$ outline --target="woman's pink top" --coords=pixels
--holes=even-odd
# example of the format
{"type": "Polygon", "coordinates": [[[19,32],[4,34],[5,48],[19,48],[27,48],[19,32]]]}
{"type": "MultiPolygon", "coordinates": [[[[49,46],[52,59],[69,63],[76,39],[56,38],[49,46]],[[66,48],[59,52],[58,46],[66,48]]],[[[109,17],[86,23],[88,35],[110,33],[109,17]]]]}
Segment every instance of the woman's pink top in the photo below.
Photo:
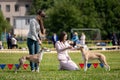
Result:
{"type": "Polygon", "coordinates": [[[68,50],[66,49],[65,51],[64,49],[70,46],[68,42],[67,41],[63,43],[64,42],[57,41],[55,45],[55,47],[57,51],[58,56],[58,60],[61,61],[69,60],[70,58],[68,54],[68,50]]]}

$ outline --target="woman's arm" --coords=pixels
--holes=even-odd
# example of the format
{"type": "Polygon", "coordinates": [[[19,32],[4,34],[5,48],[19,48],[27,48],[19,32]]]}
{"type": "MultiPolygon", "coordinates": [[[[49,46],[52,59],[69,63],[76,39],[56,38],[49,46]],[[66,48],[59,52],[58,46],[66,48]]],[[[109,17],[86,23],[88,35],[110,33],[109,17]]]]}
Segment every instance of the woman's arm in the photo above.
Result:
{"type": "Polygon", "coordinates": [[[71,47],[73,46],[61,47],[63,48],[60,47],[61,43],[57,42],[55,45],[56,50],[59,52],[65,51],[65,50],[73,48],[71,47]]]}

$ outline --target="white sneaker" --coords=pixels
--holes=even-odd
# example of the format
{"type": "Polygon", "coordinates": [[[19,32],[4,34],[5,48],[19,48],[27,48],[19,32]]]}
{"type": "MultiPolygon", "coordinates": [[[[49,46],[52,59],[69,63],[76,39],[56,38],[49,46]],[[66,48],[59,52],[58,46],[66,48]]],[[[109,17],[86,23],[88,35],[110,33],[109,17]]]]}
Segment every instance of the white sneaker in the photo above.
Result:
{"type": "Polygon", "coordinates": [[[35,72],[35,70],[31,70],[31,72],[35,72]]]}
{"type": "Polygon", "coordinates": [[[36,72],[39,72],[39,68],[38,69],[37,67],[36,72]]]}

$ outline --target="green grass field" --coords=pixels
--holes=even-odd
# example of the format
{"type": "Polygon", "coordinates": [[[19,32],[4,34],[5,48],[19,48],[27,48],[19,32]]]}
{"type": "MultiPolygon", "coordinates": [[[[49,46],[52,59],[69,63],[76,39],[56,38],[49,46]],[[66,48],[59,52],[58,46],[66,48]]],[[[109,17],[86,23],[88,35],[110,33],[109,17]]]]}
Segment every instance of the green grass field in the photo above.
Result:
{"type": "MultiPolygon", "coordinates": [[[[89,68],[87,72],[84,72],[84,69],[81,69],[77,71],[59,71],[58,68],[57,54],[47,53],[44,54],[43,59],[40,66],[40,71],[39,73],[35,72],[31,72],[29,66],[26,70],[22,68],[21,67],[17,74],[14,73],[14,70],[15,66],[13,66],[12,70],[9,70],[7,66],[3,69],[0,69],[0,80],[120,80],[120,51],[110,51],[108,52],[102,52],[107,58],[108,63],[111,67],[111,71],[107,71],[103,68],[101,68],[99,64],[97,68],[92,67],[94,66],[92,64],[90,68],[89,68]]],[[[18,58],[20,58],[22,56],[28,54],[26,53],[0,53],[0,64],[17,64],[18,62],[18,58]]],[[[76,64],[82,63],[83,62],[81,58],[81,54],[79,53],[72,53],[68,54],[70,55],[73,61],[75,61],[76,64]]],[[[92,63],[96,62],[98,61],[92,61],[92,63]]],[[[29,64],[28,60],[26,63],[27,64],[29,64]]]]}

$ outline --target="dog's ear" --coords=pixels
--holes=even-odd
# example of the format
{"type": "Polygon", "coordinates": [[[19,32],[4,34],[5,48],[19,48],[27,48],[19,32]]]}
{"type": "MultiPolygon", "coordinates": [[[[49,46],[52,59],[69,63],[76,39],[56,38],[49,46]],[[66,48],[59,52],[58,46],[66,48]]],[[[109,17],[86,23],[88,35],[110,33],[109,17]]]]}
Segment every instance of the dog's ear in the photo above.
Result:
{"type": "Polygon", "coordinates": [[[80,50],[84,48],[85,47],[81,46],[79,48],[80,50]]]}

